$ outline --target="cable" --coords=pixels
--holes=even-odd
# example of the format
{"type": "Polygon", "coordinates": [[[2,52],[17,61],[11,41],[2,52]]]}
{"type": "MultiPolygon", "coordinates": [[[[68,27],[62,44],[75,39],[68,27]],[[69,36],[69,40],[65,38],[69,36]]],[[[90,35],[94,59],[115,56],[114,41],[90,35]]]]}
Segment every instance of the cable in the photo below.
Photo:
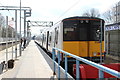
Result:
{"type": "Polygon", "coordinates": [[[59,19],[70,10],[77,4],[78,4],[80,0],[77,1],[69,8],[62,14],[59,16],[59,17],[56,21],[59,19]]]}

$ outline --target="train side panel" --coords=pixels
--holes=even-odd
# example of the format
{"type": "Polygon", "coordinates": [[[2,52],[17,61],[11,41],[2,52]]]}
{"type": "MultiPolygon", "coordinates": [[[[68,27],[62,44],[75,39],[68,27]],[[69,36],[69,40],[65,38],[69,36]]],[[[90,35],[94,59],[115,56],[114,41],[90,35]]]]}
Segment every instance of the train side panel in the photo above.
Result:
{"type": "Polygon", "coordinates": [[[54,24],[54,28],[53,26],[49,32],[50,33],[49,38],[50,40],[51,38],[51,42],[49,39],[49,48],[48,48],[50,52],[52,52],[52,48],[55,47],[61,49],[63,49],[63,44],[62,46],[63,40],[63,32],[62,34],[63,30],[63,26],[62,22],[57,23],[55,26],[54,24]]]}

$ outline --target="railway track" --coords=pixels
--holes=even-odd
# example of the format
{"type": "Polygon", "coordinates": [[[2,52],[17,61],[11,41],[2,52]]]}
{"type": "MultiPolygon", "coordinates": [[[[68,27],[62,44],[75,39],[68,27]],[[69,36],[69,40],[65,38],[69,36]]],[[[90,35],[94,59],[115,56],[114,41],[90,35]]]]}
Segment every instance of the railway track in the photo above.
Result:
{"type": "MultiPolygon", "coordinates": [[[[6,42],[2,42],[1,44],[0,42],[0,51],[4,50],[6,47],[6,42]]],[[[12,46],[12,41],[9,41],[8,44],[8,48],[12,46]]],[[[14,40],[13,45],[15,45],[16,44],[14,40]]],[[[17,45],[19,42],[20,41],[17,41],[17,45]]]]}

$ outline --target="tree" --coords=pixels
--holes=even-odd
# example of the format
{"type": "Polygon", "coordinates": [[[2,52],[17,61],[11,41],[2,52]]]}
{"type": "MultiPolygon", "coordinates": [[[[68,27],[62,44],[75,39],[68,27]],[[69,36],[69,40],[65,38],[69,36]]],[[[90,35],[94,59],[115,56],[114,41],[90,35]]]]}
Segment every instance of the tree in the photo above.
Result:
{"type": "Polygon", "coordinates": [[[93,8],[89,10],[88,9],[85,13],[84,12],[82,16],[93,17],[100,17],[100,14],[98,10],[94,8],[93,8]]]}
{"type": "Polygon", "coordinates": [[[2,16],[1,12],[0,14],[0,27],[3,27],[5,24],[5,20],[4,16],[2,16]]]}
{"type": "Polygon", "coordinates": [[[3,32],[3,28],[5,25],[5,19],[0,12],[0,36],[1,38],[3,33],[1,32],[3,32]]]}
{"type": "Polygon", "coordinates": [[[4,39],[6,36],[6,28],[4,26],[2,29],[2,34],[1,34],[4,39]]]}
{"type": "Polygon", "coordinates": [[[103,17],[107,24],[111,24],[114,23],[114,15],[115,11],[114,13],[113,8],[110,8],[109,10],[104,13],[103,12],[103,17]]]}
{"type": "MultiPolygon", "coordinates": [[[[8,33],[8,37],[11,38],[12,36],[12,30],[13,32],[13,37],[15,37],[15,32],[13,27],[12,29],[12,24],[8,25],[8,28],[5,27],[5,20],[4,16],[2,16],[1,12],[0,15],[0,37],[5,38],[6,37],[6,31],[9,31],[7,33],[8,33]],[[7,29],[8,29],[9,30],[7,30],[7,29]]],[[[13,21],[13,18],[12,19],[13,21]]]]}

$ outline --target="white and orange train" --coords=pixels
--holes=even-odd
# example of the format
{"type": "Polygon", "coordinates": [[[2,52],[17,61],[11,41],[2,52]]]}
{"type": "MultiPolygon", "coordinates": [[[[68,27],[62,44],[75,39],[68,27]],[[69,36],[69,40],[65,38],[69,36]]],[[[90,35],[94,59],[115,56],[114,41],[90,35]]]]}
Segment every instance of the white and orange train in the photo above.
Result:
{"type": "Polygon", "coordinates": [[[66,18],[53,25],[52,27],[45,29],[41,32],[40,36],[36,38],[36,42],[42,46],[45,49],[50,52],[52,52],[52,48],[55,47],[63,50],[75,55],[89,59],[93,61],[100,61],[100,45],[102,42],[102,53],[104,53],[104,20],[99,18],[93,17],[82,17],[76,16],[78,17],[72,17],[66,18]],[[102,41],[100,41],[101,35],[102,37],[102,41]],[[102,29],[102,36],[101,33],[101,27],[102,29]]]}

